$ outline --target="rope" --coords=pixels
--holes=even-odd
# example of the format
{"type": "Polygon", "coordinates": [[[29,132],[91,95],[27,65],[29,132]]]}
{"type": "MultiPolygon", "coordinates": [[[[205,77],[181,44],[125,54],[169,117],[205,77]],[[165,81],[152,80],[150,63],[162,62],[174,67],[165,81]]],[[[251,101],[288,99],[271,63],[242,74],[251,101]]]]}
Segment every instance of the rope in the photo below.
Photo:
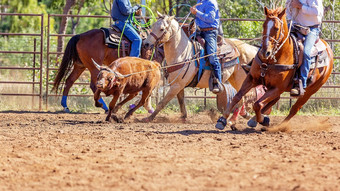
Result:
{"type": "MultiPolygon", "coordinates": [[[[194,58],[193,59],[180,62],[178,62],[174,64],[168,66],[158,67],[157,69],[162,69],[171,67],[183,64],[184,63],[188,63],[194,61],[198,61],[203,58],[205,58],[211,56],[215,54],[217,54],[217,52],[213,53],[200,57],[194,58]]],[[[145,70],[141,71],[128,74],[122,75],[122,77],[128,77],[132,75],[138,74],[146,72],[148,72],[156,70],[156,69],[148,69],[150,70],[145,70]]],[[[185,64],[183,67],[184,69],[185,64]]]]}

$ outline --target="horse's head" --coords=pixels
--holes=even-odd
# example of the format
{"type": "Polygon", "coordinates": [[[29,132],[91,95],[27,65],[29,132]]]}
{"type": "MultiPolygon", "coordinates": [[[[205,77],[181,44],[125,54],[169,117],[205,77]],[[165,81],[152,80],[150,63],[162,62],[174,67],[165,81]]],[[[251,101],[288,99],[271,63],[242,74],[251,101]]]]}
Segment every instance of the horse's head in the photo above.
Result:
{"type": "Polygon", "coordinates": [[[278,46],[283,42],[286,35],[288,34],[286,20],[286,9],[279,8],[275,9],[268,9],[266,6],[264,9],[265,16],[266,14],[266,19],[263,24],[262,46],[261,50],[261,54],[262,58],[267,59],[271,56],[276,53],[278,46]]]}
{"type": "Polygon", "coordinates": [[[178,29],[179,27],[178,22],[173,18],[176,16],[169,16],[160,14],[162,13],[157,12],[159,17],[158,21],[154,23],[151,29],[153,31],[147,37],[144,41],[144,47],[152,47],[157,44],[160,43],[165,43],[169,41],[173,36],[178,29]]]}

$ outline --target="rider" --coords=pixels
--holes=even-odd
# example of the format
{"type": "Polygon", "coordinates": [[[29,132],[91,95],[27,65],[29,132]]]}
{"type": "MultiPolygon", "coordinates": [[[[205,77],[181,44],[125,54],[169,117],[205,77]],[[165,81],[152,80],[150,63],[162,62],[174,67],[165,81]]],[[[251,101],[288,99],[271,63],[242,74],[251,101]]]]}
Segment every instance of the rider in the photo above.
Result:
{"type": "Polygon", "coordinates": [[[141,7],[139,6],[133,6],[132,8],[130,0],[114,0],[112,5],[111,14],[112,19],[115,21],[115,25],[122,31],[123,31],[125,36],[132,42],[131,47],[130,56],[137,57],[141,56],[140,55],[141,50],[142,40],[138,33],[134,28],[132,25],[132,15],[134,12],[137,16],[141,15],[142,11],[141,7]]]}
{"type": "MultiPolygon", "coordinates": [[[[322,0],[287,0],[286,4],[287,10],[287,19],[292,20],[293,24],[298,24],[310,28],[310,32],[305,36],[304,47],[304,57],[303,62],[300,68],[300,72],[302,81],[303,88],[307,88],[307,79],[309,72],[310,67],[312,60],[311,56],[310,56],[312,48],[314,45],[319,35],[320,31],[320,27],[322,20],[323,14],[323,7],[322,0]]],[[[291,95],[300,95],[303,90],[299,91],[298,87],[293,87],[291,91],[291,95]]]]}
{"type": "MultiPolygon", "coordinates": [[[[197,0],[197,6],[195,6],[190,8],[191,13],[195,15],[196,17],[195,21],[200,30],[200,34],[205,40],[205,48],[208,55],[213,54],[209,58],[209,62],[213,67],[214,75],[221,85],[222,81],[221,72],[221,66],[218,59],[216,54],[217,50],[217,35],[218,31],[217,30],[219,26],[220,21],[218,5],[216,0],[197,0]]],[[[212,92],[215,93],[219,93],[221,90],[217,81],[214,85],[212,92]]]]}

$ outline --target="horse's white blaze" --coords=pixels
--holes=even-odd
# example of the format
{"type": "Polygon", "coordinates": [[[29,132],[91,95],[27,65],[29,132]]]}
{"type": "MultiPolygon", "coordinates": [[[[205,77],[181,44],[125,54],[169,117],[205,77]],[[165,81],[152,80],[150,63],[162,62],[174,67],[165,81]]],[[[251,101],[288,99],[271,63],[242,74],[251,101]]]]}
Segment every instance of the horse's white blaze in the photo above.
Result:
{"type": "Polygon", "coordinates": [[[267,46],[269,41],[270,36],[270,32],[272,29],[274,25],[274,21],[273,20],[269,20],[267,24],[267,29],[266,33],[267,31],[265,43],[267,46]]]}

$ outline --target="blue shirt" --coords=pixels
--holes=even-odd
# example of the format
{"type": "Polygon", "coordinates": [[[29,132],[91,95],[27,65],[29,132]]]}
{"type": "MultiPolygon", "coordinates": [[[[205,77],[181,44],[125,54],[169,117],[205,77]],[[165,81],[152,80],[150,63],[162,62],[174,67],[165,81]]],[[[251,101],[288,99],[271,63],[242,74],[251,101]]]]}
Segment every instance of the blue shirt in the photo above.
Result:
{"type": "Polygon", "coordinates": [[[138,8],[138,6],[134,6],[132,7],[130,0],[114,0],[112,6],[111,12],[111,16],[113,20],[124,21],[125,21],[128,19],[129,15],[135,12],[138,8]]]}
{"type": "Polygon", "coordinates": [[[197,8],[196,19],[196,23],[199,27],[200,28],[209,28],[213,27],[214,28],[218,28],[220,20],[219,16],[219,12],[218,5],[216,0],[197,0],[197,3],[202,3],[202,5],[195,7],[197,8]]]}

